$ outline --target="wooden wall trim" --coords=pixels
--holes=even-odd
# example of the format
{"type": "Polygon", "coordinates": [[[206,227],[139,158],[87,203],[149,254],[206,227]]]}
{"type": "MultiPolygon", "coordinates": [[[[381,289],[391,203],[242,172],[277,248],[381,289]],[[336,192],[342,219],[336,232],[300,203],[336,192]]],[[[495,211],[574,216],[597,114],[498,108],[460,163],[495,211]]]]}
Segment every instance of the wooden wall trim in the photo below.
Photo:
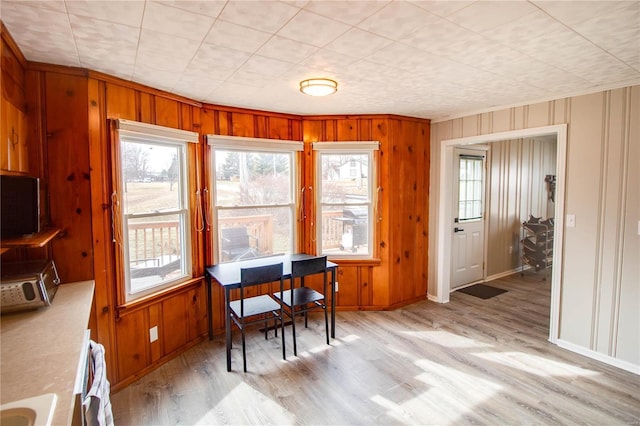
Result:
{"type": "Polygon", "coordinates": [[[26,68],[27,70],[43,72],[44,73],[54,73],[70,75],[71,76],[88,77],[88,70],[78,67],[74,67],[59,65],[44,63],[39,62],[27,61],[26,68]]]}
{"type": "MultiPolygon", "coordinates": [[[[413,297],[413,298],[394,303],[387,305],[352,305],[354,306],[346,305],[342,305],[336,306],[336,312],[341,311],[346,311],[344,312],[353,311],[390,311],[398,309],[427,299],[427,294],[413,297]]],[[[221,331],[220,334],[224,334],[224,331],[221,331]]]]}
{"type": "Polygon", "coordinates": [[[81,76],[119,85],[125,87],[141,91],[146,93],[200,108],[202,107],[202,103],[182,96],[161,90],[99,72],[83,68],[29,61],[25,61],[25,66],[28,70],[52,73],[57,73],[77,76],[81,76]]]}
{"type": "Polygon", "coordinates": [[[363,120],[370,119],[378,119],[399,120],[409,122],[414,122],[428,124],[432,121],[430,119],[415,117],[392,114],[352,114],[350,115],[316,115],[302,116],[303,120],[308,121],[340,120],[353,119],[363,120]]]}
{"type": "Polygon", "coordinates": [[[211,111],[217,111],[235,113],[247,113],[252,114],[258,116],[267,116],[271,118],[284,118],[293,120],[297,120],[306,119],[306,117],[299,115],[278,112],[274,112],[262,110],[249,109],[224,105],[210,104],[203,104],[202,107],[204,110],[211,111]]]}
{"type": "Polygon", "coordinates": [[[15,41],[6,27],[4,23],[0,20],[1,37],[2,41],[4,41],[11,50],[18,60],[23,68],[27,68],[27,61],[25,57],[15,41]]]}
{"type": "Polygon", "coordinates": [[[377,258],[370,259],[343,259],[333,260],[340,266],[344,265],[345,266],[366,266],[364,267],[373,266],[379,266],[381,263],[381,259],[377,258]]]}
{"type": "MultiPolygon", "coordinates": [[[[358,119],[383,119],[398,120],[429,124],[431,120],[423,118],[390,114],[313,115],[301,115],[253,109],[223,105],[204,103],[179,95],[127,80],[97,71],[82,68],[28,61],[24,60],[24,65],[29,70],[60,73],[74,75],[83,76],[137,90],[153,95],[176,101],[206,110],[236,113],[248,113],[258,116],[262,115],[274,118],[285,118],[293,120],[312,121],[358,119]]],[[[13,42],[16,49],[23,59],[22,53],[13,42]]],[[[3,39],[5,33],[3,23],[3,39]]],[[[6,33],[9,38],[11,35],[6,33]]]]}
{"type": "Polygon", "coordinates": [[[138,83],[126,80],[107,74],[92,70],[86,70],[88,77],[129,88],[145,92],[146,93],[172,100],[200,108],[202,107],[202,103],[176,94],[158,89],[138,83]]]}
{"type": "Polygon", "coordinates": [[[94,258],[94,279],[95,283],[94,298],[94,303],[92,315],[96,322],[96,328],[91,330],[93,340],[103,343],[107,352],[106,360],[108,373],[112,382],[118,381],[116,364],[118,356],[115,345],[115,311],[113,307],[115,303],[115,288],[111,284],[114,280],[114,251],[111,232],[111,212],[110,161],[102,154],[109,151],[109,139],[107,135],[107,123],[101,119],[106,115],[105,83],[94,80],[88,80],[88,97],[89,125],[88,132],[92,219],[91,224],[94,258]]]}
{"type": "Polygon", "coordinates": [[[141,298],[127,304],[116,307],[118,317],[122,317],[137,311],[162,302],[178,294],[185,293],[195,288],[205,285],[205,280],[204,276],[200,276],[182,282],[150,296],[141,298]]]}

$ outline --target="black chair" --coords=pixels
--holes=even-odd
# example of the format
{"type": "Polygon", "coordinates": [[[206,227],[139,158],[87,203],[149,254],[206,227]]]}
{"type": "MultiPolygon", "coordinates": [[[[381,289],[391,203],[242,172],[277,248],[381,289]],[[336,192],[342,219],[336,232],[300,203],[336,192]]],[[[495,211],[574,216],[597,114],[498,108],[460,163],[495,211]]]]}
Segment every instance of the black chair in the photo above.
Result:
{"type": "Polygon", "coordinates": [[[236,228],[226,228],[221,230],[220,248],[222,255],[222,261],[232,261],[257,257],[260,253],[258,249],[258,238],[255,236],[248,233],[246,227],[240,227],[236,228]]]}
{"type": "Polygon", "coordinates": [[[245,341],[245,326],[259,322],[264,322],[264,327],[265,339],[267,339],[268,323],[269,319],[274,319],[274,328],[276,338],[278,328],[277,323],[279,319],[282,336],[282,343],[283,359],[286,359],[285,348],[285,342],[282,306],[268,295],[263,295],[245,298],[244,293],[246,287],[279,281],[280,285],[280,292],[277,294],[283,294],[283,263],[242,269],[241,270],[240,299],[230,302],[229,320],[232,320],[241,331],[242,337],[243,369],[247,372],[245,341]]]}
{"type": "Polygon", "coordinates": [[[291,290],[288,290],[283,293],[274,293],[274,297],[283,305],[284,311],[292,320],[292,327],[294,351],[294,355],[297,355],[297,350],[295,326],[295,315],[304,315],[305,321],[305,328],[308,328],[307,313],[312,310],[320,309],[324,310],[326,343],[329,345],[329,336],[327,306],[326,298],[328,277],[327,265],[327,256],[314,258],[292,261],[291,270],[291,290]],[[323,292],[321,293],[311,288],[304,285],[304,277],[316,274],[323,274],[323,292]],[[300,278],[300,287],[295,288],[295,282],[296,278],[300,278]]]}

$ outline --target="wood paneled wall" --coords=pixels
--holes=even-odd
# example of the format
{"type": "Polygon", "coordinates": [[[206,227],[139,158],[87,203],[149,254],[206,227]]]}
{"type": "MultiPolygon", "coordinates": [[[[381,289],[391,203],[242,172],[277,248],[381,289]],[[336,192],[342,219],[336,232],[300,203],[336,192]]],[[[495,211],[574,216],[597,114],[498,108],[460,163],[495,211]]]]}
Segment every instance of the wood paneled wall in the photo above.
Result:
{"type": "MultiPolygon", "coordinates": [[[[206,331],[206,302],[203,276],[205,261],[205,239],[202,220],[196,217],[191,231],[193,270],[194,281],[178,291],[166,293],[159,297],[118,307],[115,282],[121,282],[122,277],[116,276],[114,248],[110,238],[111,228],[110,209],[103,209],[96,232],[102,236],[99,255],[104,261],[105,272],[100,276],[96,274],[96,299],[99,329],[112,338],[115,375],[113,382],[119,386],[123,386],[201,340],[206,331]],[[150,343],[149,334],[152,327],[158,327],[159,340],[150,343]]],[[[92,153],[97,163],[95,170],[101,170],[92,182],[95,189],[92,193],[95,205],[110,205],[112,173],[111,155],[115,142],[108,126],[109,121],[121,118],[192,131],[201,132],[202,122],[201,105],[192,101],[151,89],[115,80],[100,74],[92,73],[89,79],[92,94],[89,98],[89,109],[96,108],[89,127],[95,143],[92,153]]],[[[196,205],[201,201],[195,191],[201,191],[203,184],[199,167],[188,167],[189,180],[192,184],[189,198],[192,211],[196,211],[196,205]]],[[[204,150],[202,137],[199,144],[188,144],[188,161],[190,165],[198,164],[203,157],[204,150]]]]}
{"type": "Polygon", "coordinates": [[[53,257],[62,282],[72,282],[93,279],[93,260],[94,256],[91,233],[91,209],[90,172],[88,131],[87,90],[87,78],[80,76],[68,75],[47,71],[44,75],[44,110],[45,134],[44,149],[47,160],[46,172],[51,223],[62,230],[64,236],[55,239],[51,242],[53,257]]]}
{"type": "MultiPolygon", "coordinates": [[[[52,244],[54,260],[59,267],[63,282],[92,279],[96,282],[94,310],[91,322],[92,338],[104,344],[107,351],[107,367],[114,391],[124,386],[206,337],[206,294],[203,276],[205,266],[215,259],[211,227],[207,222],[202,231],[192,230],[194,278],[186,287],[128,305],[118,305],[117,284],[121,278],[116,273],[111,213],[113,139],[109,120],[120,118],[194,131],[201,134],[200,144],[189,144],[189,180],[194,183],[190,203],[194,211],[198,202],[208,203],[207,191],[211,177],[209,148],[205,144],[205,135],[214,134],[305,141],[305,150],[300,155],[301,177],[303,186],[314,186],[311,142],[319,140],[378,140],[382,146],[376,154],[380,200],[379,219],[376,223],[376,259],[369,261],[338,261],[340,289],[337,301],[339,309],[391,309],[426,297],[428,231],[427,226],[429,172],[429,121],[389,115],[308,117],[202,104],[176,95],[90,71],[44,64],[26,63],[26,102],[31,115],[29,126],[33,140],[29,152],[34,152],[33,162],[47,189],[51,224],[63,228],[63,236],[52,244]],[[158,326],[159,340],[149,343],[149,328],[158,326]]],[[[300,223],[297,250],[314,252],[311,225],[314,204],[311,197],[306,197],[303,206],[307,219],[300,223]]],[[[223,333],[223,292],[214,287],[213,298],[215,332],[223,333]]]]}
{"type": "MultiPolygon", "coordinates": [[[[426,172],[429,168],[429,121],[404,117],[375,115],[377,116],[351,116],[305,117],[303,125],[307,187],[314,186],[313,157],[310,144],[317,141],[358,141],[375,140],[380,142],[380,150],[376,153],[377,173],[377,187],[379,199],[379,215],[376,219],[374,261],[336,261],[340,266],[338,273],[339,288],[337,303],[341,309],[388,309],[427,297],[427,259],[428,233],[427,228],[429,176],[426,172]]],[[[315,252],[314,242],[307,238],[304,248],[309,252],[315,252]]],[[[305,236],[315,235],[310,222],[305,224],[305,236]]],[[[307,217],[311,217],[313,209],[309,208],[307,217]]]]}

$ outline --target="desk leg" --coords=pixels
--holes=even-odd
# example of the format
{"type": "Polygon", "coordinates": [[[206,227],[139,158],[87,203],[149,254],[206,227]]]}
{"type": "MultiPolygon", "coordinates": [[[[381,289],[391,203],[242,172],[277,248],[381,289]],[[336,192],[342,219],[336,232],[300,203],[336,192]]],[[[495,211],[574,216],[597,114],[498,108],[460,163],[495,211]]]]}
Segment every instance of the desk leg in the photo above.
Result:
{"type": "Polygon", "coordinates": [[[336,285],[335,286],[336,280],[336,270],[335,268],[331,270],[331,289],[332,293],[331,304],[331,338],[335,338],[335,305],[336,293],[335,289],[336,285]]]}
{"type": "Polygon", "coordinates": [[[230,309],[230,289],[225,286],[225,328],[226,346],[227,368],[227,372],[231,371],[231,332],[230,309]]]}
{"type": "Polygon", "coordinates": [[[211,280],[212,280],[211,276],[207,274],[206,276],[207,290],[207,304],[208,326],[208,334],[209,340],[213,340],[213,330],[212,307],[212,285],[211,280]]]}

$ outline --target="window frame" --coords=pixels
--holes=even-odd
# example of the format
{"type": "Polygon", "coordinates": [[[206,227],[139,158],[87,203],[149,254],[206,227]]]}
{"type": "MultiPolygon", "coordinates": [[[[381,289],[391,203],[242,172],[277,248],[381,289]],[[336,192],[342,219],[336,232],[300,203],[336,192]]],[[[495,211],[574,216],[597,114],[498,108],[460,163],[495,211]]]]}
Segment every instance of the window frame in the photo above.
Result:
{"type": "Polygon", "coordinates": [[[211,232],[212,244],[215,255],[212,260],[215,264],[226,263],[231,261],[222,262],[220,243],[219,211],[232,210],[262,208],[289,208],[291,213],[291,253],[295,253],[298,246],[298,233],[299,229],[298,220],[300,205],[300,199],[297,188],[300,183],[300,164],[299,153],[304,151],[304,143],[301,141],[219,135],[209,134],[206,139],[210,149],[210,161],[208,166],[211,171],[210,176],[211,198],[206,201],[211,211],[211,224],[213,228],[211,232]],[[290,187],[291,199],[289,203],[284,203],[261,205],[221,206],[217,204],[217,187],[216,150],[251,153],[277,153],[290,155],[290,187]]]}
{"type": "Polygon", "coordinates": [[[379,206],[378,168],[376,152],[380,145],[379,141],[321,141],[312,143],[312,148],[315,155],[314,161],[316,194],[315,199],[315,222],[320,225],[315,228],[316,252],[320,255],[326,255],[332,259],[359,260],[374,260],[377,254],[375,241],[376,233],[376,225],[379,220],[378,216],[379,206]],[[322,241],[322,216],[323,206],[329,205],[340,206],[351,205],[347,203],[323,203],[322,170],[322,154],[335,155],[360,155],[365,154],[369,155],[368,168],[368,199],[366,203],[353,203],[353,205],[367,205],[368,216],[367,243],[368,252],[363,254],[323,252],[322,241]]]}
{"type": "MultiPolygon", "coordinates": [[[[457,168],[458,177],[457,198],[458,202],[456,214],[460,223],[472,222],[484,219],[485,197],[486,162],[486,159],[484,155],[463,154],[459,154],[457,161],[458,161],[457,168]],[[480,176],[479,183],[479,191],[480,200],[472,199],[470,201],[465,188],[465,198],[466,202],[479,202],[479,215],[471,217],[463,217],[460,213],[460,203],[462,202],[460,199],[461,187],[460,183],[461,167],[461,160],[470,161],[470,160],[479,165],[480,176]]],[[[470,181],[475,182],[479,181],[475,179],[464,179],[465,183],[470,181]]]]}
{"type": "Polygon", "coordinates": [[[119,305],[126,305],[162,293],[168,289],[189,283],[193,279],[192,244],[192,210],[190,201],[191,185],[188,169],[189,161],[189,143],[198,143],[199,137],[198,133],[194,132],[127,120],[117,118],[114,122],[114,150],[113,175],[114,191],[112,195],[113,209],[113,239],[116,244],[116,264],[119,272],[118,299],[119,305]],[[178,198],[179,206],[171,211],[135,213],[126,213],[124,191],[123,143],[133,143],[178,148],[179,177],[180,193],[178,198]],[[180,252],[181,276],[132,291],[128,227],[129,221],[149,217],[160,217],[174,214],[179,217],[180,238],[180,252]]]}

